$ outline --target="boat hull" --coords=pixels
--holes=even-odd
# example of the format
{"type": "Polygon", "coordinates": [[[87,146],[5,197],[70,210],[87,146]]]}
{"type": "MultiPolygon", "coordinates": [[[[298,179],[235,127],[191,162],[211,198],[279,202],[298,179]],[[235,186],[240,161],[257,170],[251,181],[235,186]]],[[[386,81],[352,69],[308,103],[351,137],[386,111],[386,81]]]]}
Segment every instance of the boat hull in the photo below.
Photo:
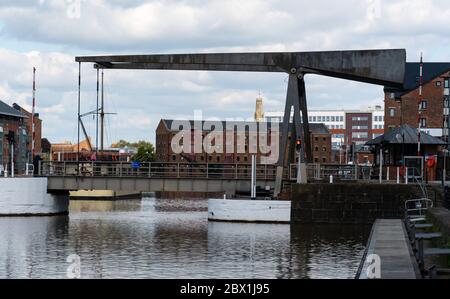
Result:
{"type": "Polygon", "coordinates": [[[291,201],[271,200],[253,200],[245,199],[241,200],[237,199],[208,199],[208,220],[213,221],[242,222],[250,222],[255,223],[259,222],[264,223],[290,223],[291,219],[291,201]]]}

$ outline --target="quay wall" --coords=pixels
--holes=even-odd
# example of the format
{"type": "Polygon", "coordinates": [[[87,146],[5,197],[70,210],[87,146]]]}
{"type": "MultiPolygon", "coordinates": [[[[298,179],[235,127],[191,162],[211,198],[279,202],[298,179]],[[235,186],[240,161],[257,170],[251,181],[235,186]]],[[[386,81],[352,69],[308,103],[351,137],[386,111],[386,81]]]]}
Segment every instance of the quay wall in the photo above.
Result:
{"type": "Polygon", "coordinates": [[[67,214],[69,206],[69,199],[67,195],[63,193],[59,194],[51,194],[47,193],[47,178],[18,177],[16,178],[0,178],[0,216],[41,216],[67,214]]]}
{"type": "MultiPolygon", "coordinates": [[[[372,224],[377,218],[389,219],[404,218],[404,205],[405,201],[410,199],[421,198],[422,196],[419,186],[412,184],[407,185],[399,184],[349,183],[326,184],[322,183],[297,185],[292,185],[292,190],[291,197],[292,203],[291,218],[293,222],[308,223],[337,223],[360,224],[372,224]]],[[[439,188],[429,187],[428,192],[429,198],[437,202],[441,201],[442,196],[442,192],[439,188]]]]}

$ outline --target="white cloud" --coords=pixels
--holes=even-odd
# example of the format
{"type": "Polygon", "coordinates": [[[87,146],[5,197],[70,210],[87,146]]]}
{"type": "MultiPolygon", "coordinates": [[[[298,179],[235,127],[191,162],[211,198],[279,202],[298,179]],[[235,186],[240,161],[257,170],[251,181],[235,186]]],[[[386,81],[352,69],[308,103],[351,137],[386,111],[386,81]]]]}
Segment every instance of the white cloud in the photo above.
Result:
{"type": "MultiPolygon", "coordinates": [[[[103,0],[81,1],[80,19],[67,17],[67,2],[59,0],[5,0],[0,3],[0,66],[0,99],[30,107],[32,67],[37,66],[38,110],[44,120],[44,135],[53,140],[73,139],[76,134],[77,85],[77,65],[74,61],[75,55],[129,53],[289,51],[356,49],[375,48],[408,48],[408,60],[417,60],[419,52],[424,51],[426,60],[450,60],[450,37],[447,24],[450,19],[450,8],[445,0],[380,0],[379,11],[370,16],[371,4],[378,1],[345,0],[332,2],[324,0],[309,1],[207,0],[176,1],[172,0],[147,1],[141,0],[103,0]],[[24,51],[20,46],[25,43],[37,46],[34,51],[24,51]]],[[[111,140],[154,138],[154,131],[160,118],[192,117],[194,109],[203,109],[205,117],[240,117],[245,119],[252,116],[259,89],[265,96],[265,109],[270,110],[283,110],[287,83],[285,74],[266,74],[154,71],[105,71],[106,108],[110,112],[119,112],[117,116],[109,116],[111,140]]],[[[308,107],[340,108],[382,103],[382,88],[374,86],[323,77],[307,76],[308,107]]],[[[95,72],[90,64],[82,67],[82,112],[95,109],[96,89],[95,72]]],[[[85,119],[93,133],[92,119],[85,119]]]]}

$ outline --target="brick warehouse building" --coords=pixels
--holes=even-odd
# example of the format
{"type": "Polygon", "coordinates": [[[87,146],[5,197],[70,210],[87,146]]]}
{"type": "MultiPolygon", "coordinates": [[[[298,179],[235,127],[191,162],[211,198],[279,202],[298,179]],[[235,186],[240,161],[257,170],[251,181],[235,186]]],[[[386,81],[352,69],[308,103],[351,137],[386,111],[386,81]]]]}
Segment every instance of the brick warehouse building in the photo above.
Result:
{"type": "Polygon", "coordinates": [[[15,166],[15,170],[21,172],[25,170],[25,165],[29,160],[27,146],[29,142],[29,137],[26,130],[26,117],[19,111],[1,101],[0,102],[0,169],[5,170],[7,165],[10,170],[10,145],[7,140],[7,136],[10,131],[13,132],[15,141],[14,145],[15,149],[14,154],[15,166]]]}
{"type": "MultiPolygon", "coordinates": [[[[448,130],[448,122],[450,63],[424,63],[423,70],[423,100],[420,106],[422,111],[421,116],[421,126],[425,132],[435,137],[443,138],[447,142],[448,130]]],[[[403,90],[385,88],[385,134],[391,129],[406,124],[414,128],[418,128],[419,92],[419,83],[420,63],[407,63],[405,71],[405,82],[403,90]]]]}
{"type": "MultiPolygon", "coordinates": [[[[35,127],[35,154],[38,155],[42,154],[41,137],[42,139],[42,121],[39,117],[39,113],[35,113],[34,121],[35,127]]],[[[32,113],[26,110],[18,104],[14,103],[12,107],[19,111],[25,116],[26,126],[26,131],[29,132],[30,136],[30,140],[31,140],[32,124],[32,113]]],[[[29,152],[31,152],[32,148],[32,146],[31,141],[30,141],[27,146],[29,152]]]]}
{"type": "MultiPolygon", "coordinates": [[[[259,140],[253,128],[264,130],[260,127],[266,123],[246,122],[232,122],[236,125],[231,133],[225,122],[222,122],[222,133],[217,136],[223,140],[222,145],[225,147],[232,144],[226,137],[232,134],[234,139],[234,146],[232,152],[228,152],[223,148],[218,148],[219,153],[206,153],[202,145],[201,153],[193,154],[177,154],[172,151],[172,142],[175,135],[180,132],[179,129],[172,129],[173,120],[168,120],[162,119],[156,130],[156,160],[159,162],[186,162],[209,163],[226,163],[247,164],[251,162],[251,157],[252,153],[256,153],[258,163],[260,163],[262,155],[261,148],[267,153],[268,148],[264,148],[264,144],[271,145],[270,135],[271,137],[270,123],[267,123],[268,129],[267,136],[260,139],[261,144],[253,143],[249,140],[259,140]],[[243,134],[246,142],[238,142],[238,138],[237,127],[246,128],[243,134]],[[258,147],[251,149],[252,145],[256,145],[258,147]]],[[[331,147],[331,134],[324,124],[310,124],[313,157],[314,163],[330,163],[332,150],[331,147]]],[[[201,130],[202,142],[210,132],[206,130],[201,130]]],[[[194,130],[191,130],[191,139],[193,145],[194,135],[194,130]]],[[[194,122],[190,121],[191,128],[194,128],[194,122]]],[[[206,122],[202,122],[203,127],[206,122]]]]}

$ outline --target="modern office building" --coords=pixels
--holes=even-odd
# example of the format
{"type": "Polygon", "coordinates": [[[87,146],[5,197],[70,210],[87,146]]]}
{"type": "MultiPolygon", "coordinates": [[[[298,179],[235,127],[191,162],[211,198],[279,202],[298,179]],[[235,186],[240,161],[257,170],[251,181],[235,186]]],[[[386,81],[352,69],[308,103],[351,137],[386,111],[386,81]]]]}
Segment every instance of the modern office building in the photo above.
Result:
{"type": "MultiPolygon", "coordinates": [[[[328,128],[332,135],[332,146],[334,150],[342,149],[345,145],[349,146],[355,143],[358,145],[363,144],[367,141],[377,137],[384,133],[384,110],[380,105],[359,110],[309,110],[308,113],[309,123],[315,124],[318,123],[322,123],[328,128]]],[[[268,122],[281,122],[284,114],[283,112],[265,112],[265,120],[268,122]]]]}

